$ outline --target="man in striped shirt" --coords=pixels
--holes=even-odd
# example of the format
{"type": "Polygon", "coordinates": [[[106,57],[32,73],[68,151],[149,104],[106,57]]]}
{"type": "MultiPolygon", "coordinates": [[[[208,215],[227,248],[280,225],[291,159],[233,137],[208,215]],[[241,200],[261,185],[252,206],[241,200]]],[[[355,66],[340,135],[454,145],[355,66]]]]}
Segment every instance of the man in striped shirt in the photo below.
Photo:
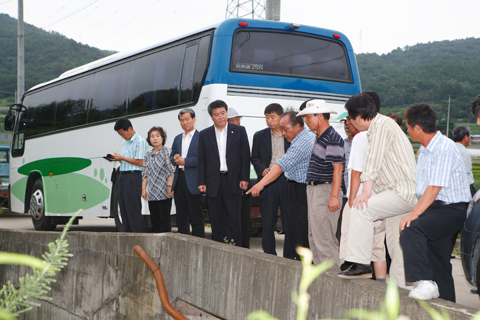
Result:
{"type": "Polygon", "coordinates": [[[143,218],[141,212],[142,207],[141,203],[142,189],[142,178],[141,174],[142,170],[144,156],[148,151],[148,145],[145,139],[138,135],[133,129],[131,122],[125,118],[121,118],[115,124],[114,129],[124,140],[122,144],[121,152],[113,154],[113,161],[121,161],[120,168],[120,175],[117,187],[117,195],[119,203],[123,227],[123,232],[144,232],[143,218]]]}
{"type": "MultiPolygon", "coordinates": [[[[388,117],[378,114],[375,105],[367,94],[358,94],[353,96],[347,101],[346,106],[352,123],[359,131],[367,131],[368,143],[361,180],[363,184],[363,191],[353,202],[345,260],[354,263],[346,270],[339,273],[339,277],[348,278],[370,278],[372,271],[370,266],[374,229],[374,221],[396,216],[399,218],[411,211],[417,203],[415,175],[415,158],[411,144],[404,133],[395,121],[388,117]],[[376,194],[371,196],[373,190],[376,194]]],[[[405,281],[403,263],[403,255],[400,248],[399,239],[399,219],[397,223],[387,223],[386,230],[387,238],[387,246],[392,259],[392,264],[390,268],[390,275],[400,287],[405,287],[405,281]]]]}
{"type": "Polygon", "coordinates": [[[420,152],[416,172],[417,185],[416,190],[417,196],[420,200],[413,210],[401,220],[400,225],[402,232],[400,238],[404,254],[406,280],[410,282],[416,282],[416,288],[410,292],[409,297],[417,299],[426,300],[438,297],[455,302],[455,291],[450,258],[453,247],[452,238],[463,225],[466,217],[467,208],[471,198],[466,172],[463,160],[453,141],[442,135],[440,131],[436,130],[436,115],[433,109],[427,104],[417,104],[408,108],[405,114],[408,131],[413,141],[421,142],[420,152]]]}
{"type": "Polygon", "coordinates": [[[316,132],[316,138],[309,164],[306,181],[307,187],[308,221],[308,235],[310,248],[312,252],[314,265],[332,259],[335,263],[333,268],[339,269],[339,242],[335,235],[337,230],[338,221],[340,213],[342,195],[341,188],[345,158],[344,142],[340,135],[329,125],[330,113],[337,113],[329,108],[324,100],[311,100],[307,104],[305,109],[298,114],[308,126],[310,130],[316,132]]]}

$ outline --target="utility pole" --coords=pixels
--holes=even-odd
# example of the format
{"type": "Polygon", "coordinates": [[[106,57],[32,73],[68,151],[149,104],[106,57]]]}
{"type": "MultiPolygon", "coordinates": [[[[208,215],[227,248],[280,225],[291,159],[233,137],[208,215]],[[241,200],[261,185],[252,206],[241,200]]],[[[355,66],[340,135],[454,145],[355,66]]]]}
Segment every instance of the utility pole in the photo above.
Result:
{"type": "Polygon", "coordinates": [[[24,67],[24,32],[23,9],[23,0],[18,0],[18,34],[17,57],[17,84],[16,103],[20,103],[23,96],[25,90],[24,67]]]}
{"type": "Polygon", "coordinates": [[[447,117],[446,132],[446,136],[448,139],[449,125],[450,109],[450,96],[449,94],[448,106],[447,113],[447,117]]]}
{"type": "Polygon", "coordinates": [[[267,20],[276,21],[280,21],[281,1],[282,0],[266,0],[265,13],[265,19],[267,20]]]}

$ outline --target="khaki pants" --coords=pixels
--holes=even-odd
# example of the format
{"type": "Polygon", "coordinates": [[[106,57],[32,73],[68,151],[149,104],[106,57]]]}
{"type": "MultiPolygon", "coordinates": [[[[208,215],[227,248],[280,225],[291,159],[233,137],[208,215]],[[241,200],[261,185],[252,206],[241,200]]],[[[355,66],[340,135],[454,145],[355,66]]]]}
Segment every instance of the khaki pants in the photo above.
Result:
{"type": "MultiPolygon", "coordinates": [[[[339,242],[335,235],[336,233],[340,211],[340,209],[334,212],[330,212],[328,205],[328,200],[330,199],[332,184],[322,184],[314,186],[307,185],[308,222],[308,234],[310,248],[312,252],[314,264],[318,264],[326,261],[330,259],[335,262],[331,269],[335,270],[339,270],[339,258],[338,254],[339,246],[339,242]]],[[[342,204],[342,192],[339,192],[339,204],[342,204]]]]}
{"type": "MultiPolygon", "coordinates": [[[[378,220],[374,222],[374,232],[372,248],[372,254],[371,261],[376,262],[386,261],[385,244],[385,235],[386,225],[385,220],[378,220]]],[[[350,225],[350,215],[351,209],[349,206],[348,201],[344,207],[342,220],[340,245],[339,256],[340,260],[345,260],[345,255],[347,243],[349,227],[350,225]]]]}
{"type": "Polygon", "coordinates": [[[361,210],[353,208],[351,210],[349,232],[348,236],[345,260],[363,264],[370,264],[372,253],[372,249],[374,229],[374,221],[379,220],[386,219],[386,237],[387,245],[392,261],[390,269],[390,278],[393,278],[398,286],[402,287],[406,287],[403,263],[403,253],[399,241],[399,222],[404,215],[412,211],[414,205],[408,203],[393,191],[385,191],[371,197],[368,201],[368,207],[361,210]]]}

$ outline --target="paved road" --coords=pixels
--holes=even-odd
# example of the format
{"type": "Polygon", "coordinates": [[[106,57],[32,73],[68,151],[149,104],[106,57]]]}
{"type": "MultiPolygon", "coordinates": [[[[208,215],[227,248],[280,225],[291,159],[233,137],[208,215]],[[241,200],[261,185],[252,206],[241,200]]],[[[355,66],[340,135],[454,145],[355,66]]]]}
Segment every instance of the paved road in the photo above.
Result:
{"type": "MultiPolygon", "coordinates": [[[[480,310],[480,299],[478,295],[469,293],[471,288],[467,283],[465,279],[459,255],[456,258],[451,260],[455,282],[456,293],[457,297],[457,303],[480,310]]],[[[79,225],[73,225],[70,232],[81,231],[112,232],[116,232],[114,221],[113,219],[106,219],[91,217],[86,217],[82,220],[80,220],[79,225]]],[[[23,214],[14,213],[4,209],[3,213],[0,216],[0,228],[24,230],[34,230],[30,216],[23,214]]],[[[250,242],[252,250],[263,252],[261,245],[261,237],[254,237],[250,242]]],[[[283,252],[283,247],[284,235],[276,234],[277,244],[277,253],[281,256],[283,252]]],[[[211,228],[206,228],[206,237],[211,239],[211,228]]],[[[62,231],[62,226],[58,226],[56,231],[62,231]]],[[[173,231],[176,231],[175,227],[173,231]]]]}

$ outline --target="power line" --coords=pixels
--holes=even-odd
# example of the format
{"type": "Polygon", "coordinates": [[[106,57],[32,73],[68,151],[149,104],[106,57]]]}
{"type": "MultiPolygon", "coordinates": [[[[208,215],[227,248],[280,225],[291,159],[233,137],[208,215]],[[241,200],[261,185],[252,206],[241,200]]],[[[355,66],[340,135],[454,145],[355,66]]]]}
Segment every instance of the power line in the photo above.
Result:
{"type": "Polygon", "coordinates": [[[100,0],[94,0],[85,6],[75,11],[70,14],[67,15],[60,19],[45,27],[45,29],[46,29],[57,23],[66,19],[80,12],[94,4],[100,0]]]}
{"type": "Polygon", "coordinates": [[[6,1],[5,1],[1,3],[0,4],[1,5],[5,4],[9,2],[13,1],[15,0],[8,0],[6,1]]]}

